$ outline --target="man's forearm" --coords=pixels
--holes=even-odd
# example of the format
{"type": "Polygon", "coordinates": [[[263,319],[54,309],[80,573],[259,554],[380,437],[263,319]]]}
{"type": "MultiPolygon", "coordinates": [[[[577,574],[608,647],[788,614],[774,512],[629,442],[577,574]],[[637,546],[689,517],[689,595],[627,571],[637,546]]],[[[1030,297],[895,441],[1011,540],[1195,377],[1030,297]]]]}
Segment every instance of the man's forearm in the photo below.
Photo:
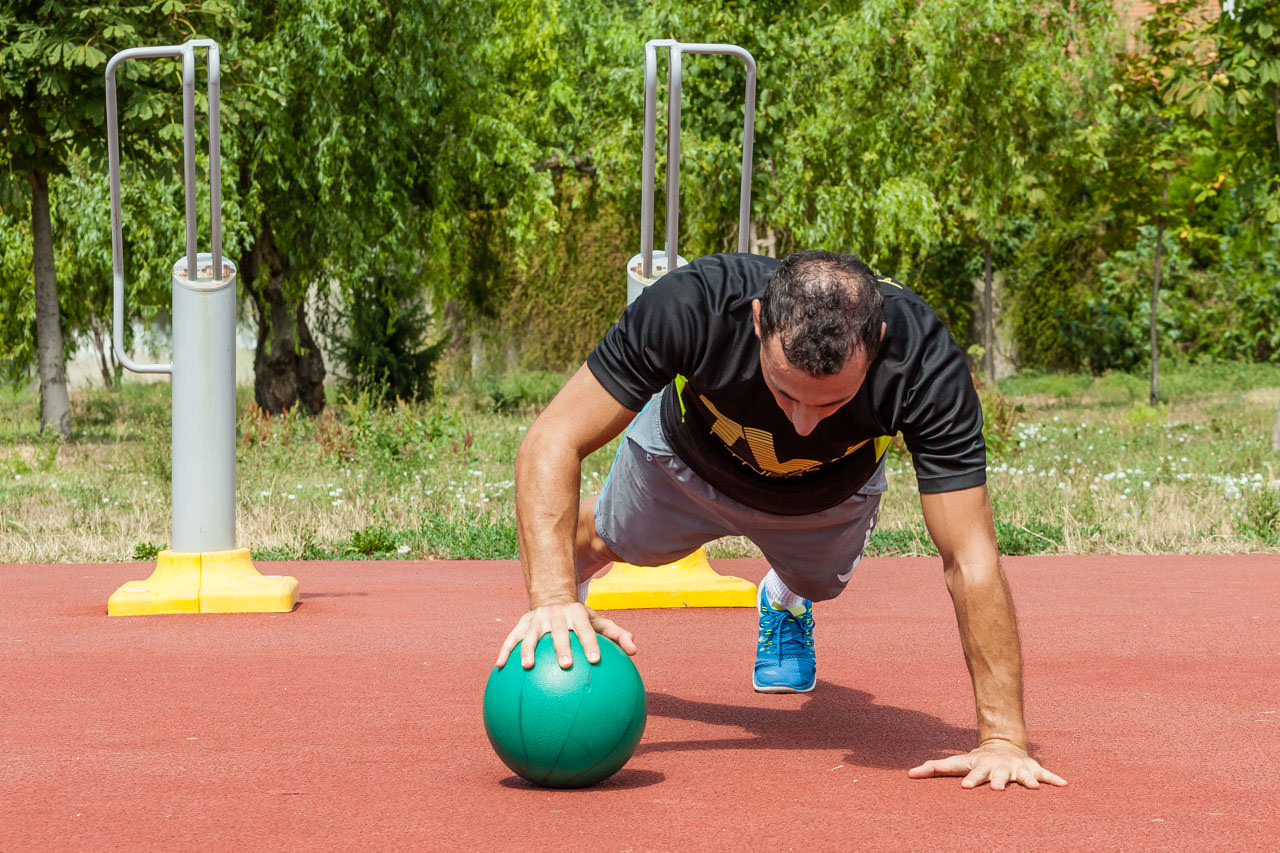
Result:
{"type": "Polygon", "coordinates": [[[548,604],[569,603],[577,600],[577,570],[575,556],[582,460],[618,434],[635,415],[609,395],[584,364],[530,427],[516,458],[516,507],[520,556],[532,608],[548,604]]]}
{"type": "Polygon", "coordinates": [[[972,679],[977,715],[977,730],[980,743],[995,739],[1011,742],[1024,749],[1028,744],[1023,712],[1023,688],[1020,644],[1013,601],[1004,575],[997,565],[972,569],[956,566],[947,567],[947,584],[953,600],[965,659],[972,679]]]}
{"type": "Polygon", "coordinates": [[[531,607],[576,601],[575,561],[573,552],[574,532],[577,524],[580,460],[568,449],[561,446],[539,444],[539,436],[531,431],[518,454],[516,469],[517,528],[520,554],[531,607]]]}

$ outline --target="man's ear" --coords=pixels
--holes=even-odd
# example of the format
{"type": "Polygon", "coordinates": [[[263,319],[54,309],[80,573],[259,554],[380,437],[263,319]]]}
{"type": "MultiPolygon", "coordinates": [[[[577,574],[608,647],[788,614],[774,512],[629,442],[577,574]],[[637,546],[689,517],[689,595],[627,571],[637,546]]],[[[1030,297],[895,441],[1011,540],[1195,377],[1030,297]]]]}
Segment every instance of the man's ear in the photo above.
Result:
{"type": "Polygon", "coordinates": [[[887,328],[887,322],[882,322],[881,330],[880,335],[880,340],[883,341],[887,328]]]}
{"type": "Polygon", "coordinates": [[[761,303],[759,299],[752,299],[753,323],[755,333],[758,339],[762,340],[760,321],[761,303]]]}

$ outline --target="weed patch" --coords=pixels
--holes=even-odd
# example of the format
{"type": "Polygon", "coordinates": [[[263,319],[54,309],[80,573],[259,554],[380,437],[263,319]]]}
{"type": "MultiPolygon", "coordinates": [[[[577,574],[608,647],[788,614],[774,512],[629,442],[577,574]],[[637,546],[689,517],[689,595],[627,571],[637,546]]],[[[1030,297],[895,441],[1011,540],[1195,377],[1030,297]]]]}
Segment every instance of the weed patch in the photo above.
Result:
{"type": "Polygon", "coordinates": [[[1241,535],[1269,546],[1280,544],[1280,489],[1268,487],[1249,492],[1245,495],[1243,509],[1238,518],[1238,530],[1241,535]]]}
{"type": "Polygon", "coordinates": [[[382,525],[371,525],[353,533],[346,550],[349,556],[356,556],[368,558],[384,557],[394,555],[398,546],[397,536],[387,527],[382,525]]]}
{"type": "Polygon", "coordinates": [[[134,544],[132,555],[132,559],[136,561],[151,561],[156,559],[161,551],[164,550],[164,546],[144,541],[140,541],[134,544]]]}
{"type": "Polygon", "coordinates": [[[905,526],[892,528],[878,527],[874,529],[865,552],[868,556],[937,556],[938,552],[931,539],[923,522],[917,522],[905,526]]]}
{"type": "Polygon", "coordinates": [[[515,525],[512,521],[503,519],[481,519],[458,521],[431,519],[417,529],[418,547],[424,556],[446,559],[515,559],[518,555],[518,543],[515,525]]]}

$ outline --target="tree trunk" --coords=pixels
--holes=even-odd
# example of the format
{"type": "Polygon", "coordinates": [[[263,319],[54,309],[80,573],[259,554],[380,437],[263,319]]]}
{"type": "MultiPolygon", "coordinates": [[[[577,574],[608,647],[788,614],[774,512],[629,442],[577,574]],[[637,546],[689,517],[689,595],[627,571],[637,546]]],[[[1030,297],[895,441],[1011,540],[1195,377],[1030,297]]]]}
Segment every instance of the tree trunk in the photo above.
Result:
{"type": "Polygon", "coordinates": [[[239,267],[240,274],[256,311],[258,328],[254,364],[254,394],[257,405],[269,414],[281,413],[300,403],[313,415],[323,411],[325,369],[320,352],[309,330],[303,301],[295,302],[286,296],[284,285],[289,268],[277,250],[270,229],[264,226],[239,267]]]}
{"type": "MultiPolygon", "coordinates": [[[[1150,304],[1149,333],[1151,361],[1150,403],[1155,406],[1159,401],[1158,336],[1157,316],[1162,273],[1163,238],[1164,226],[1162,211],[1156,218],[1156,239],[1153,281],[1150,304]]],[[[1168,179],[1167,176],[1162,197],[1162,206],[1167,203],[1168,191],[1168,179]]]]}
{"type": "Polygon", "coordinates": [[[1276,417],[1273,426],[1271,437],[1271,445],[1273,452],[1280,452],[1280,405],[1278,403],[1276,417]]]}
{"type": "Polygon", "coordinates": [[[64,346],[53,249],[47,175],[33,170],[28,177],[32,190],[33,263],[36,301],[36,326],[39,383],[41,398],[41,433],[47,425],[53,427],[65,438],[70,438],[70,408],[64,354],[64,346]]]}
{"type": "Polygon", "coordinates": [[[1272,90],[1273,112],[1273,120],[1275,131],[1277,146],[1280,149],[1280,83],[1277,83],[1272,90]]]}
{"type": "MultiPolygon", "coordinates": [[[[1280,82],[1273,87],[1272,91],[1273,113],[1277,147],[1280,148],[1280,82]]],[[[1271,438],[1271,444],[1273,451],[1280,452],[1280,405],[1278,405],[1271,438]]]]}
{"type": "Polygon", "coordinates": [[[992,246],[988,240],[985,248],[984,260],[983,324],[984,372],[992,389],[996,384],[996,369],[995,352],[996,344],[994,306],[994,288],[992,266],[992,246]]]}
{"type": "Polygon", "coordinates": [[[105,388],[115,388],[118,384],[113,368],[114,356],[110,354],[107,342],[107,334],[96,312],[90,315],[90,327],[99,361],[99,365],[105,388]]]}

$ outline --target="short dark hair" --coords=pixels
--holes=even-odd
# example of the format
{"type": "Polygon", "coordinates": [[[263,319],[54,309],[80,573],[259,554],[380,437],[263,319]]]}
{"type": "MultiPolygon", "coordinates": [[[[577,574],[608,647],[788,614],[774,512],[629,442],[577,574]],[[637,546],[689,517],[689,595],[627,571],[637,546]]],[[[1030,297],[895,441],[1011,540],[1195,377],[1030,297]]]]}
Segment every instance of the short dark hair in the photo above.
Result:
{"type": "Polygon", "coordinates": [[[882,293],[872,270],[855,256],[823,251],[801,251],[785,257],[769,278],[761,300],[760,327],[762,342],[774,335],[778,336],[785,356],[790,363],[814,376],[831,375],[839,372],[859,349],[871,360],[878,352],[884,314],[882,293]]]}

